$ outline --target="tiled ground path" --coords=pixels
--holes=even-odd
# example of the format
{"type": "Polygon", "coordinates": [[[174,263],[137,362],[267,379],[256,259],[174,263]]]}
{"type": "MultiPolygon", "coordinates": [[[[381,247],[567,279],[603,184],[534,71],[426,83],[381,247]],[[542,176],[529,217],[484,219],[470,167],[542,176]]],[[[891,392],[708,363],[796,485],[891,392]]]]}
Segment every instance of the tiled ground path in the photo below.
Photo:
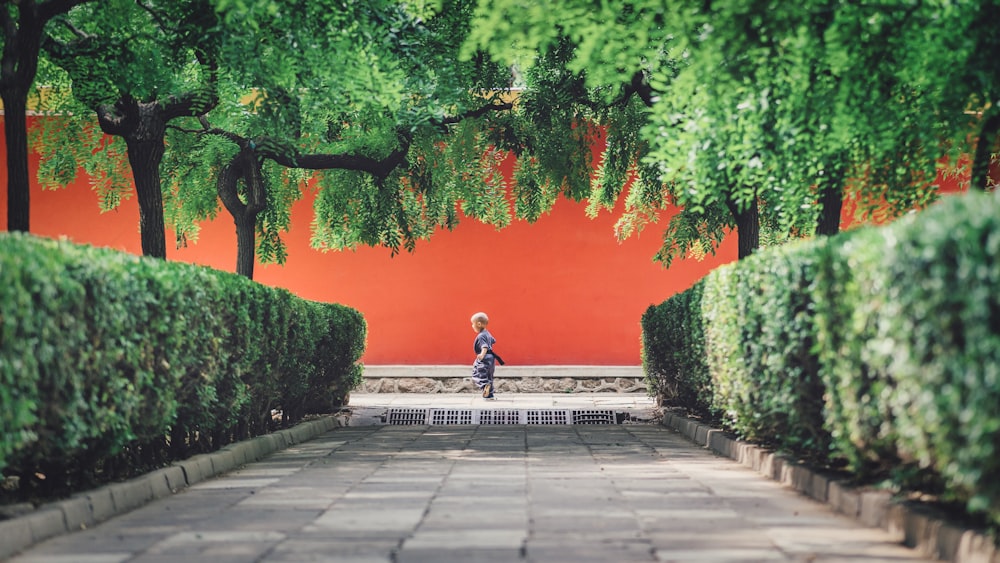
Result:
{"type": "Polygon", "coordinates": [[[90,529],[40,543],[11,561],[98,562],[417,561],[437,562],[456,561],[916,561],[915,553],[897,545],[882,531],[866,528],[727,459],[717,457],[660,425],[594,426],[353,426],[337,429],[219,478],[207,481],[90,529]]]}

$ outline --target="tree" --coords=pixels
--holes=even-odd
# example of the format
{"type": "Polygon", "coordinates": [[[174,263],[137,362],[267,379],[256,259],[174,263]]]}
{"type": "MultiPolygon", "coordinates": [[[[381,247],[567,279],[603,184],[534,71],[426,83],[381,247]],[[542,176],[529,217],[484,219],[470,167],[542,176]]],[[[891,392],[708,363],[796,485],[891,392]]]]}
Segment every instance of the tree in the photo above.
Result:
{"type": "Polygon", "coordinates": [[[884,76],[913,84],[933,111],[915,116],[918,127],[929,128],[935,125],[946,131],[945,148],[950,149],[953,161],[963,154],[972,153],[970,184],[972,188],[983,190],[994,188],[989,179],[989,168],[996,160],[997,143],[1000,138],[1000,70],[995,63],[1000,53],[1000,39],[996,32],[995,23],[1000,16],[1000,5],[994,0],[966,0],[959,2],[923,2],[910,9],[910,16],[893,30],[903,48],[899,64],[894,67],[878,69],[884,76]]]}
{"type": "Polygon", "coordinates": [[[488,88],[503,74],[494,64],[456,63],[454,53],[467,30],[469,3],[455,1],[436,13],[429,8],[388,2],[328,5],[320,2],[277,3],[266,0],[236,3],[219,0],[210,19],[194,1],[181,4],[138,3],[137,9],[77,11],[64,21],[62,33],[47,43],[48,53],[71,78],[74,98],[98,114],[100,129],[87,124],[44,130],[42,143],[48,154],[40,171],[47,185],[67,184],[81,164],[96,180],[102,208],[113,208],[131,188],[119,160],[127,153],[141,202],[144,254],[161,255],[162,227],[146,219],[160,217],[177,231],[179,245],[197,236],[197,222],[216,213],[221,200],[239,225],[241,272],[253,272],[245,247],[255,248],[262,260],[282,260],[285,252],[278,233],[287,226],[289,208],[308,175],[288,170],[335,169],[339,172],[315,175],[326,196],[318,198],[315,245],[324,248],[371,244],[410,248],[438,226],[453,227],[457,221],[454,205],[461,199],[468,214],[500,226],[510,221],[497,162],[481,158],[488,141],[487,130],[458,122],[512,106],[488,88]],[[470,175],[452,159],[476,154],[484,165],[470,175]],[[100,137],[99,131],[125,139],[125,151],[100,137]],[[108,21],[123,22],[110,27],[130,31],[119,34],[104,32],[108,21]],[[441,136],[453,136],[456,141],[440,147],[441,136]],[[165,213],[159,216],[158,194],[164,197],[165,213]],[[163,132],[170,135],[165,153],[163,132]],[[159,186],[160,168],[166,181],[159,186]]]}
{"type": "Polygon", "coordinates": [[[340,248],[363,244],[412,249],[418,239],[427,238],[438,227],[452,228],[457,222],[456,203],[462,200],[469,215],[500,226],[509,222],[496,161],[468,174],[456,159],[482,158],[488,140],[485,130],[473,124],[489,113],[510,110],[512,104],[497,99],[498,93],[482,95],[484,83],[494,80],[498,70],[493,65],[441,63],[453,59],[468,20],[461,17],[464,3],[454,3],[427,20],[397,2],[369,2],[335,10],[316,2],[274,5],[263,3],[229,7],[222,17],[250,23],[244,39],[230,33],[226,44],[245,46],[226,60],[219,79],[227,100],[194,123],[172,127],[171,146],[179,148],[165,166],[171,181],[166,195],[168,214],[183,241],[197,235],[197,222],[214,214],[220,200],[237,225],[237,272],[252,278],[254,254],[263,261],[283,261],[285,252],[279,233],[287,227],[290,205],[298,198],[305,180],[315,180],[320,189],[314,226],[314,245],[321,248],[340,248]],[[257,20],[259,10],[271,15],[264,21],[257,20]]]}
{"type": "MultiPolygon", "coordinates": [[[[621,238],[639,230],[669,204],[679,205],[657,257],[668,265],[676,255],[712,251],[729,228],[739,231],[741,258],[757,248],[761,227],[778,231],[768,239],[837,232],[844,194],[858,194],[866,211],[883,207],[894,215],[930,202],[937,156],[949,148],[957,152],[958,108],[989,97],[993,70],[974,55],[994,41],[986,31],[966,22],[972,40],[959,45],[982,77],[981,86],[957,88],[920,78],[946,49],[927,55],[911,47],[923,33],[951,47],[939,21],[963,22],[989,8],[969,2],[950,12],[932,2],[883,13],[873,7],[822,0],[790,5],[761,0],[748,3],[662,3],[646,0],[608,2],[597,9],[583,1],[566,2],[555,8],[508,0],[404,4],[386,1],[335,9],[321,2],[217,1],[214,27],[195,17],[192,0],[168,21],[187,22],[163,27],[163,13],[147,3],[134,17],[144,18],[148,49],[167,43],[184,53],[181,77],[194,77],[229,99],[210,112],[211,127],[243,141],[223,144],[204,142],[206,128],[191,122],[180,129],[196,131],[203,144],[178,153],[207,155],[199,173],[171,163],[166,212],[181,242],[196,234],[196,222],[218,209],[218,170],[240,171],[251,161],[238,155],[254,142],[267,202],[255,220],[259,258],[281,260],[280,230],[307,174],[290,174],[280,158],[332,155],[380,161],[401,150],[396,168],[383,174],[341,168],[311,175],[320,189],[313,242],[320,249],[381,243],[396,251],[457,220],[452,206],[460,201],[468,214],[501,227],[511,219],[495,162],[480,157],[510,151],[518,157],[514,184],[509,186],[514,216],[534,220],[560,195],[589,200],[588,213],[597,213],[624,198],[625,210],[615,227],[621,238]],[[526,86],[509,111],[478,114],[462,124],[456,119],[493,105],[516,80],[526,86]],[[594,161],[588,147],[602,134],[608,137],[607,149],[594,161]],[[204,197],[179,196],[196,177],[204,197]],[[472,176],[456,162],[479,162],[472,176]],[[211,40],[192,40],[196,29],[211,40]],[[277,147],[272,159],[259,149],[277,147]],[[257,95],[250,112],[244,100],[257,95]],[[491,65],[482,49],[498,59],[491,65]]],[[[64,43],[89,39],[81,25],[68,25],[64,43]]],[[[252,188],[237,180],[237,200],[245,204],[252,188]]],[[[215,106],[213,102],[182,111],[191,116],[215,106]]],[[[983,137],[993,135],[987,102],[983,137]]]]}
{"type": "Polygon", "coordinates": [[[625,226],[655,215],[656,207],[668,200],[683,207],[668,229],[658,259],[668,262],[683,251],[714,246],[722,237],[718,230],[736,226],[741,232],[740,257],[754,249],[753,207],[758,206],[762,223],[789,235],[837,233],[843,196],[856,193],[866,213],[878,209],[893,215],[928,204],[935,196],[934,181],[938,158],[948,150],[960,153],[969,130],[962,109],[982,109],[980,153],[989,153],[995,136],[990,111],[995,105],[995,58],[997,41],[986,23],[998,8],[990,1],[901,3],[896,8],[821,0],[792,4],[763,0],[748,2],[676,2],[669,5],[649,0],[607,2],[597,9],[585,2],[563,2],[557,7],[536,7],[514,0],[481,0],[471,42],[504,62],[535,65],[536,54],[551,51],[566,37],[574,50],[565,60],[566,68],[582,75],[589,90],[627,84],[637,70],[653,94],[640,134],[648,145],[638,158],[657,172],[662,185],[641,182],[626,200],[625,226]]]}
{"type": "MultiPolygon", "coordinates": [[[[678,251],[692,249],[691,241],[679,238],[704,231],[682,227],[681,224],[711,226],[714,229],[733,225],[740,232],[740,257],[748,255],[757,245],[758,220],[758,188],[750,182],[758,175],[758,166],[729,162],[718,171],[698,177],[690,166],[682,165],[673,170],[651,157],[652,139],[669,133],[649,131],[657,125],[649,119],[663,105],[663,97],[690,102],[683,109],[679,103],[673,109],[690,113],[683,128],[679,123],[660,124],[662,130],[686,129],[693,134],[709,132],[727,137],[718,141],[724,143],[742,127],[723,127],[724,118],[692,133],[692,126],[714,117],[674,90],[689,64],[672,53],[677,43],[667,26],[667,9],[659,2],[608,3],[599,10],[579,1],[560,5],[560,10],[522,6],[516,1],[480,2],[472,45],[486,49],[505,62],[530,69],[525,73],[530,78],[540,66],[544,70],[554,56],[563,68],[577,77],[579,91],[607,102],[603,110],[586,116],[608,131],[608,148],[601,157],[601,164],[589,195],[591,198],[590,212],[613,207],[627,185],[632,185],[626,198],[626,213],[618,223],[618,231],[623,237],[641,228],[645,221],[655,220],[659,211],[669,202],[685,207],[685,214],[674,218],[674,227],[668,230],[663,250],[656,256],[668,264],[678,251]],[[633,94],[644,103],[632,106],[627,118],[607,111],[633,94]],[[689,190],[690,185],[703,186],[705,182],[721,191],[689,190]],[[727,209],[731,217],[721,223],[716,222],[724,216],[709,210],[727,209]],[[703,215],[712,221],[699,221],[691,216],[703,215]],[[618,173],[606,174],[610,164],[618,173]]],[[[689,79],[687,84],[697,86],[684,92],[701,102],[714,102],[716,98],[689,79]]],[[[549,89],[544,81],[527,81],[529,89],[537,88],[543,98],[549,89]]],[[[721,106],[735,106],[731,97],[721,97],[721,106]]]]}
{"type": "Polygon", "coordinates": [[[60,20],[62,24],[44,44],[45,52],[71,77],[73,97],[96,114],[101,132],[124,139],[140,209],[140,230],[144,255],[165,259],[166,251],[160,173],[159,169],[165,150],[164,142],[167,123],[182,117],[200,115],[219,102],[215,88],[219,31],[212,7],[204,0],[136,3],[125,0],[115,0],[81,7],[60,20]]]}
{"type": "Polygon", "coordinates": [[[0,4],[0,15],[2,59],[0,59],[0,98],[3,102],[5,130],[7,146],[8,192],[8,229],[12,231],[30,231],[30,181],[28,169],[28,150],[26,116],[28,93],[36,77],[40,46],[47,23],[54,17],[90,0],[3,0],[0,4]]]}

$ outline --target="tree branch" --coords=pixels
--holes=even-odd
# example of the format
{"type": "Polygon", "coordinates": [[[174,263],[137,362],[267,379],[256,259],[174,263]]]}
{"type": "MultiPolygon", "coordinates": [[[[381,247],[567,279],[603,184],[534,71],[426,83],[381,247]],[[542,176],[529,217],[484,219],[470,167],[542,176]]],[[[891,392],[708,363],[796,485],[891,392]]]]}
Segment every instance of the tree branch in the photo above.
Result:
{"type": "Polygon", "coordinates": [[[99,124],[103,132],[110,135],[125,136],[132,126],[134,119],[130,118],[128,112],[120,111],[121,99],[113,105],[107,104],[100,104],[94,110],[97,115],[99,124]]]}
{"type": "Polygon", "coordinates": [[[219,101],[216,89],[210,85],[209,87],[184,93],[184,94],[168,96],[162,103],[165,117],[167,121],[180,117],[199,117],[217,105],[219,101]]]}
{"type": "Polygon", "coordinates": [[[326,153],[310,154],[301,154],[298,149],[288,143],[268,137],[249,139],[225,130],[212,127],[204,115],[199,115],[199,121],[204,129],[196,130],[172,127],[177,130],[189,133],[221,136],[237,144],[243,149],[248,148],[256,152],[260,157],[269,159],[282,166],[289,168],[316,170],[339,169],[366,172],[378,178],[385,178],[398,166],[404,162],[410,146],[410,138],[406,135],[400,135],[401,145],[382,160],[366,156],[346,153],[330,154],[326,153]]]}
{"type": "Polygon", "coordinates": [[[622,95],[610,103],[604,104],[590,100],[583,95],[577,98],[576,102],[594,111],[599,111],[624,106],[634,94],[641,99],[646,107],[652,107],[656,91],[647,83],[646,74],[642,71],[637,71],[632,77],[630,82],[622,86],[622,95]]]}
{"type": "Polygon", "coordinates": [[[993,148],[1000,133],[1000,112],[994,108],[990,108],[986,113],[978,138],[976,145],[970,178],[970,187],[975,190],[986,191],[989,186],[989,166],[992,159],[993,148]]]}
{"type": "Polygon", "coordinates": [[[628,98],[633,94],[637,95],[647,107],[652,107],[654,102],[653,99],[656,92],[648,83],[646,74],[641,71],[637,71],[633,76],[629,85],[625,86],[622,98],[619,103],[623,105],[627,102],[628,98]]]}
{"type": "MultiPolygon", "coordinates": [[[[179,126],[167,124],[166,128],[186,133],[200,135],[211,135],[224,137],[241,147],[249,146],[249,140],[237,134],[219,128],[209,127],[207,120],[202,122],[203,129],[190,129],[179,126]]],[[[199,116],[200,120],[205,116],[199,116]]]]}
{"type": "Polygon", "coordinates": [[[404,162],[409,149],[409,143],[407,142],[382,159],[376,159],[366,156],[346,153],[334,154],[311,154],[303,155],[293,148],[291,152],[274,150],[273,145],[262,143],[260,150],[262,155],[285,167],[316,170],[333,169],[351,170],[368,173],[380,179],[384,179],[396,168],[404,162]]]}
{"type": "Polygon", "coordinates": [[[58,14],[67,12],[74,7],[86,3],[94,1],[95,0],[47,0],[38,4],[38,15],[43,22],[48,20],[58,14]]]}
{"type": "Polygon", "coordinates": [[[654,89],[649,85],[646,79],[646,73],[642,71],[636,71],[632,77],[630,83],[623,85],[622,95],[617,99],[603,106],[594,102],[588,100],[583,104],[594,110],[607,109],[623,106],[628,103],[629,99],[634,95],[639,97],[647,108],[653,105],[653,99],[656,93],[654,89]]]}
{"type": "Polygon", "coordinates": [[[166,21],[160,14],[155,11],[153,7],[139,0],[135,0],[135,4],[152,18],[161,29],[171,29],[166,21]]]}
{"type": "Polygon", "coordinates": [[[47,33],[43,36],[41,42],[41,48],[61,66],[68,69],[72,68],[74,59],[84,56],[96,56],[102,53],[104,47],[98,43],[99,37],[85,32],[79,29],[66,18],[58,18],[58,22],[67,28],[76,38],[68,42],[63,42],[47,33]]]}
{"type": "MultiPolygon", "coordinates": [[[[91,40],[97,38],[93,34],[89,34],[80,29],[67,18],[63,17],[64,18],[59,18],[59,22],[81,41],[91,40]]],[[[57,40],[53,39],[51,40],[55,42],[57,40]]]]}
{"type": "Polygon", "coordinates": [[[474,110],[470,110],[460,115],[443,118],[438,124],[442,126],[458,123],[465,119],[477,118],[493,111],[504,111],[513,109],[513,103],[489,104],[474,110]]]}

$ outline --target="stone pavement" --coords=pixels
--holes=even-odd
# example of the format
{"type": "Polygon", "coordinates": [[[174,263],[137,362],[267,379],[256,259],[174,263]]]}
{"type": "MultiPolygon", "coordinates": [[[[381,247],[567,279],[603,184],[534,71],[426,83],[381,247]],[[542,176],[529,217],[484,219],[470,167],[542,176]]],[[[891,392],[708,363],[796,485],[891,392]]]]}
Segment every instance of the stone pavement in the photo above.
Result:
{"type": "MultiPolygon", "coordinates": [[[[907,561],[919,558],[881,530],[867,528],[728,459],[718,457],[666,427],[654,424],[507,426],[422,426],[353,425],[338,428],[221,476],[206,481],[85,530],[47,540],[11,559],[12,563],[44,562],[69,563],[210,561],[214,563],[315,561],[428,562],[468,561],[599,562],[666,561],[907,561]]],[[[563,408],[585,407],[612,397],[556,396],[531,398],[563,408]]],[[[437,402],[466,401],[470,406],[504,405],[469,396],[437,398],[437,402]]],[[[359,409],[382,407],[355,395],[351,404],[359,409]]],[[[641,397],[617,397],[637,408],[646,408],[641,397]]],[[[511,404],[526,409],[527,397],[510,397],[511,404]]],[[[392,403],[415,401],[419,398],[381,397],[392,403]]]]}

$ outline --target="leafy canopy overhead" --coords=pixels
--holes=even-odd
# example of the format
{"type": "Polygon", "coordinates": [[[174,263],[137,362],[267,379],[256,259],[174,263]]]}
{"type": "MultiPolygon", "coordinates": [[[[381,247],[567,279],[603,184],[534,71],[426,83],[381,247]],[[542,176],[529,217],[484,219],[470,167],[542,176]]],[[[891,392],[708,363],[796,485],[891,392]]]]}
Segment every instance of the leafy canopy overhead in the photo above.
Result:
{"type": "MultiPolygon", "coordinates": [[[[312,245],[323,250],[382,244],[396,252],[457,223],[459,211],[500,228],[516,218],[537,220],[561,196],[589,200],[590,215],[625,202],[616,230],[623,239],[656,219],[669,204],[678,204],[656,258],[667,264],[680,255],[711,253],[732,227],[765,228],[767,240],[837,230],[842,199],[857,196],[868,211],[884,203],[893,215],[931,202],[938,156],[970,152],[965,138],[979,127],[986,148],[997,136],[986,125],[996,106],[996,39],[982,23],[997,7],[985,0],[872,6],[820,0],[728,2],[567,1],[554,4],[509,0],[339,3],[331,0],[190,0],[174,2],[111,0],[74,10],[52,37],[82,56],[59,60],[78,100],[89,105],[119,103],[125,95],[164,100],[178,91],[204,91],[218,102],[170,125],[162,169],[165,216],[182,243],[197,236],[197,224],[219,211],[220,172],[240,159],[258,169],[265,204],[256,219],[258,258],[280,262],[285,257],[280,233],[288,228],[290,207],[308,185],[317,189],[312,245]],[[517,157],[513,181],[507,186],[499,167],[508,152],[517,157]],[[607,148],[595,155],[593,146],[602,140],[607,148]]],[[[125,151],[85,123],[74,132],[48,131],[44,135],[88,148],[48,162],[44,173],[54,182],[65,182],[76,159],[97,177],[106,207],[127,195],[125,151]]],[[[241,179],[237,196],[246,205],[257,189],[241,179]]]]}
{"type": "Polygon", "coordinates": [[[496,159],[491,159],[484,115],[509,107],[499,92],[488,93],[500,75],[497,65],[481,62],[455,63],[457,50],[467,30],[467,5],[455,1],[436,13],[429,4],[413,6],[385,1],[340,5],[306,2],[219,3],[223,21],[249,21],[241,35],[228,38],[225,71],[219,74],[223,101],[201,121],[179,127],[171,142],[186,149],[175,152],[170,167],[175,197],[185,233],[194,233],[196,222],[214,211],[213,180],[217,169],[249,146],[259,158],[267,188],[267,206],[258,219],[258,257],[281,262],[284,250],[278,233],[288,227],[289,209],[309,180],[317,189],[312,245],[320,249],[350,248],[362,244],[411,249],[438,228],[455,226],[459,201],[468,215],[500,227],[511,220],[496,159]],[[183,215],[195,200],[198,213],[183,215]]]}
{"type": "MultiPolygon", "coordinates": [[[[650,90],[648,108],[636,124],[643,143],[637,157],[657,174],[660,182],[645,182],[629,193],[625,225],[640,217],[654,217],[655,206],[671,200],[684,208],[667,231],[660,259],[666,261],[698,246],[714,247],[733,220],[717,208],[724,205],[736,214],[755,202],[761,205],[761,223],[785,234],[831,231],[822,221],[839,220],[839,206],[845,194],[859,197],[867,213],[884,204],[892,216],[925,205],[935,197],[934,181],[939,156],[969,152],[970,119],[966,110],[990,112],[996,105],[996,66],[984,63],[998,54],[996,34],[985,31],[999,6],[989,1],[859,4],[820,0],[792,3],[764,0],[745,2],[664,2],[613,0],[596,7],[580,0],[542,6],[519,0],[480,0],[467,54],[481,47],[498,60],[528,68],[571,45],[563,68],[580,76],[589,91],[604,91],[606,99],[636,83],[637,74],[650,90]],[[642,193],[647,189],[662,190],[667,197],[642,193]]],[[[986,130],[987,144],[995,144],[997,132],[986,130]]]]}

